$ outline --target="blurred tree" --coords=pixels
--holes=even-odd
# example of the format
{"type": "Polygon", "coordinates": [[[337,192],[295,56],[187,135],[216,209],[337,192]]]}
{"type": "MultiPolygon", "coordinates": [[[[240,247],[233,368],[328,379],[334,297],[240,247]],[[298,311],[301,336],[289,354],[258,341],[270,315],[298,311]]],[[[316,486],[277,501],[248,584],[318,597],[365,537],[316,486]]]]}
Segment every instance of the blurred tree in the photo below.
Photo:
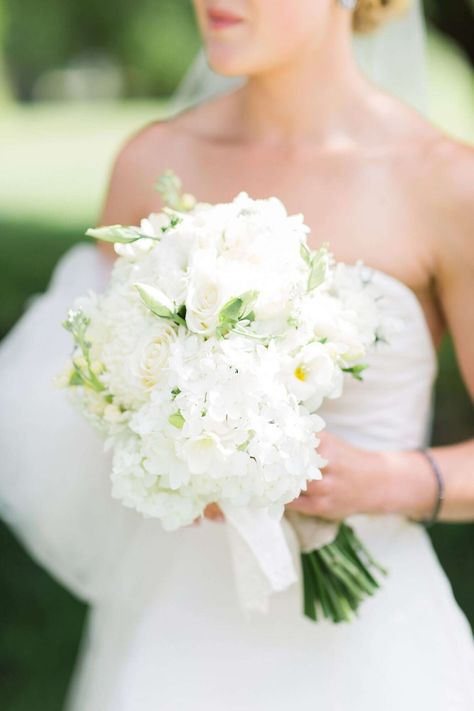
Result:
{"type": "Polygon", "coordinates": [[[156,0],[140,0],[140,12],[129,12],[126,31],[117,38],[117,49],[122,57],[126,58],[128,68],[135,73],[130,79],[129,85],[132,92],[148,95],[157,93],[167,95],[171,93],[199,46],[199,38],[190,2],[171,0],[160,0],[158,12],[156,0]]]}
{"type": "MultiPolygon", "coordinates": [[[[3,55],[0,51],[0,105],[4,104],[7,100],[11,98],[11,88],[8,81],[5,67],[5,63],[3,55]]],[[[6,32],[6,9],[3,0],[0,0],[0,50],[3,45],[6,32]]]]}
{"type": "Polygon", "coordinates": [[[44,0],[40,3],[35,0],[1,0],[7,11],[8,22],[3,43],[3,54],[18,99],[24,101],[32,100],[34,85],[39,76],[50,69],[63,67],[84,55],[99,50],[106,52],[123,67],[127,95],[162,95],[170,93],[187,65],[198,44],[198,40],[191,3],[185,0],[44,0]]]}
{"type": "Polygon", "coordinates": [[[457,0],[454,2],[447,2],[444,0],[424,0],[425,12],[431,23],[435,25],[439,30],[451,36],[463,49],[473,64],[474,62],[474,0],[457,0]]]}
{"type": "Polygon", "coordinates": [[[45,70],[62,64],[67,60],[71,41],[68,3],[63,0],[44,0],[40,3],[35,0],[22,0],[21,4],[14,0],[4,0],[3,5],[6,11],[7,23],[3,46],[6,64],[15,93],[20,100],[30,100],[34,81],[45,70]]]}

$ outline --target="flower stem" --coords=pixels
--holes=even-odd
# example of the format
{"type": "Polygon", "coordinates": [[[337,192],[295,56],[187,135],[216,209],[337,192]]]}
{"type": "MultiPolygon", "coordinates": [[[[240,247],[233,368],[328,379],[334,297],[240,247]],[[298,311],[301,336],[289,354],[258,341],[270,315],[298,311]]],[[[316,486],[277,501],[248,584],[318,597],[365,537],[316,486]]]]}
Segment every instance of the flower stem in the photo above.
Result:
{"type": "Polygon", "coordinates": [[[303,577],[304,607],[304,614],[313,621],[318,621],[318,610],[321,610],[324,617],[336,623],[352,621],[357,615],[359,606],[368,596],[372,596],[380,586],[373,574],[374,570],[386,576],[388,571],[375,560],[356,535],[351,527],[342,522],[335,540],[331,543],[314,551],[301,553],[303,577]]]}

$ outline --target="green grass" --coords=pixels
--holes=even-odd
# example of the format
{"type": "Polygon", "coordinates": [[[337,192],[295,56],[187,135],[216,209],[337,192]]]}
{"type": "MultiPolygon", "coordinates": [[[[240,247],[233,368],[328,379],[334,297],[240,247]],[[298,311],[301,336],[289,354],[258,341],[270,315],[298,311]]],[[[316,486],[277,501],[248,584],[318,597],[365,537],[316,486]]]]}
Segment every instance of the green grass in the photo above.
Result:
{"type": "Polygon", "coordinates": [[[0,552],[2,563],[2,582],[0,626],[0,672],[1,708],[5,711],[59,711],[76,657],[86,611],[86,607],[80,603],[50,577],[43,568],[36,565],[4,525],[0,523],[0,552]]]}
{"type": "Polygon", "coordinates": [[[131,132],[164,114],[164,102],[129,102],[68,105],[64,104],[33,104],[26,107],[13,107],[3,113],[0,119],[0,154],[2,158],[2,170],[0,174],[0,216],[26,222],[36,221],[46,225],[77,226],[94,223],[99,210],[112,160],[121,143],[131,132]]]}
{"type": "MultiPolygon", "coordinates": [[[[166,106],[161,102],[131,102],[118,104],[32,106],[24,108],[11,107],[0,116],[0,153],[3,159],[0,180],[0,338],[22,313],[28,296],[46,289],[53,265],[73,243],[84,238],[85,229],[96,222],[111,162],[121,142],[136,128],[163,115],[166,106]]],[[[3,578],[0,623],[0,675],[2,711],[59,711],[73,665],[86,609],[30,558],[6,527],[0,527],[0,555],[3,567],[3,578]]],[[[434,121],[452,134],[469,141],[474,141],[474,95],[472,74],[460,55],[442,39],[434,35],[430,38],[431,96],[434,121]]],[[[440,443],[454,442],[471,435],[473,430],[472,408],[459,375],[450,340],[446,339],[441,352],[441,376],[438,382],[434,440],[440,443]]],[[[451,580],[457,598],[474,626],[474,525],[438,525],[432,531],[432,537],[441,560],[451,580]]]]}
{"type": "Polygon", "coordinates": [[[20,222],[0,218],[0,235],[2,254],[0,265],[0,338],[6,333],[27,306],[27,297],[46,289],[52,267],[66,250],[80,239],[84,231],[75,227],[63,228],[56,226],[50,227],[36,223],[20,222]]]}

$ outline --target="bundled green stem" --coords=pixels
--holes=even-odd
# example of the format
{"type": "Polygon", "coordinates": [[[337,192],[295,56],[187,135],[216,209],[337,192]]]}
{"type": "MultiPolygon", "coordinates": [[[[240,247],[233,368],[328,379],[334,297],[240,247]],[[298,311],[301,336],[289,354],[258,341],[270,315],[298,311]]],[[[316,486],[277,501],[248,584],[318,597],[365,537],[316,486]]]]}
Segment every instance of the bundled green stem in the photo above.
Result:
{"type": "Polygon", "coordinates": [[[374,570],[386,576],[387,571],[375,561],[356,535],[351,527],[343,522],[334,541],[326,546],[308,553],[301,552],[301,559],[303,572],[304,614],[314,621],[318,621],[318,613],[322,612],[323,616],[336,622],[349,622],[357,616],[359,605],[369,596],[373,595],[380,586],[373,574],[374,570]]]}

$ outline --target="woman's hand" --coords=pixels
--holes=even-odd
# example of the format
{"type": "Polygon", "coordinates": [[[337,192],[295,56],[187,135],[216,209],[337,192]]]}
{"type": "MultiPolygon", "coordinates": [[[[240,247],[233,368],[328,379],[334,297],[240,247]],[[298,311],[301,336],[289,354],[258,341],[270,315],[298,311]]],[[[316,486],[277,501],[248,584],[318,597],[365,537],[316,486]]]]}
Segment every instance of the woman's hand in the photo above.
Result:
{"type": "MultiPolygon", "coordinates": [[[[316,481],[309,481],[307,490],[285,506],[308,515],[338,521],[354,514],[386,514],[395,513],[415,518],[423,518],[429,516],[436,500],[437,488],[431,468],[422,455],[416,451],[372,451],[361,449],[326,431],[317,433],[320,440],[318,451],[329,463],[322,469],[323,479],[316,481]]],[[[204,516],[210,520],[220,522],[226,519],[216,502],[205,507],[204,516]]],[[[194,525],[199,525],[200,517],[194,520],[194,525]]]]}
{"type": "MultiPolygon", "coordinates": [[[[216,503],[212,503],[207,505],[204,511],[204,516],[210,520],[218,522],[223,522],[225,519],[221,509],[216,503]]],[[[200,525],[202,517],[199,517],[194,520],[193,525],[200,525]]]]}
{"type": "Polygon", "coordinates": [[[324,431],[318,433],[320,444],[317,451],[329,462],[322,470],[323,478],[317,481],[309,481],[307,490],[287,505],[287,507],[305,514],[338,521],[354,514],[379,514],[398,513],[417,518],[429,515],[436,499],[436,484],[429,467],[417,451],[391,452],[368,451],[356,447],[328,432],[324,431]]]}

